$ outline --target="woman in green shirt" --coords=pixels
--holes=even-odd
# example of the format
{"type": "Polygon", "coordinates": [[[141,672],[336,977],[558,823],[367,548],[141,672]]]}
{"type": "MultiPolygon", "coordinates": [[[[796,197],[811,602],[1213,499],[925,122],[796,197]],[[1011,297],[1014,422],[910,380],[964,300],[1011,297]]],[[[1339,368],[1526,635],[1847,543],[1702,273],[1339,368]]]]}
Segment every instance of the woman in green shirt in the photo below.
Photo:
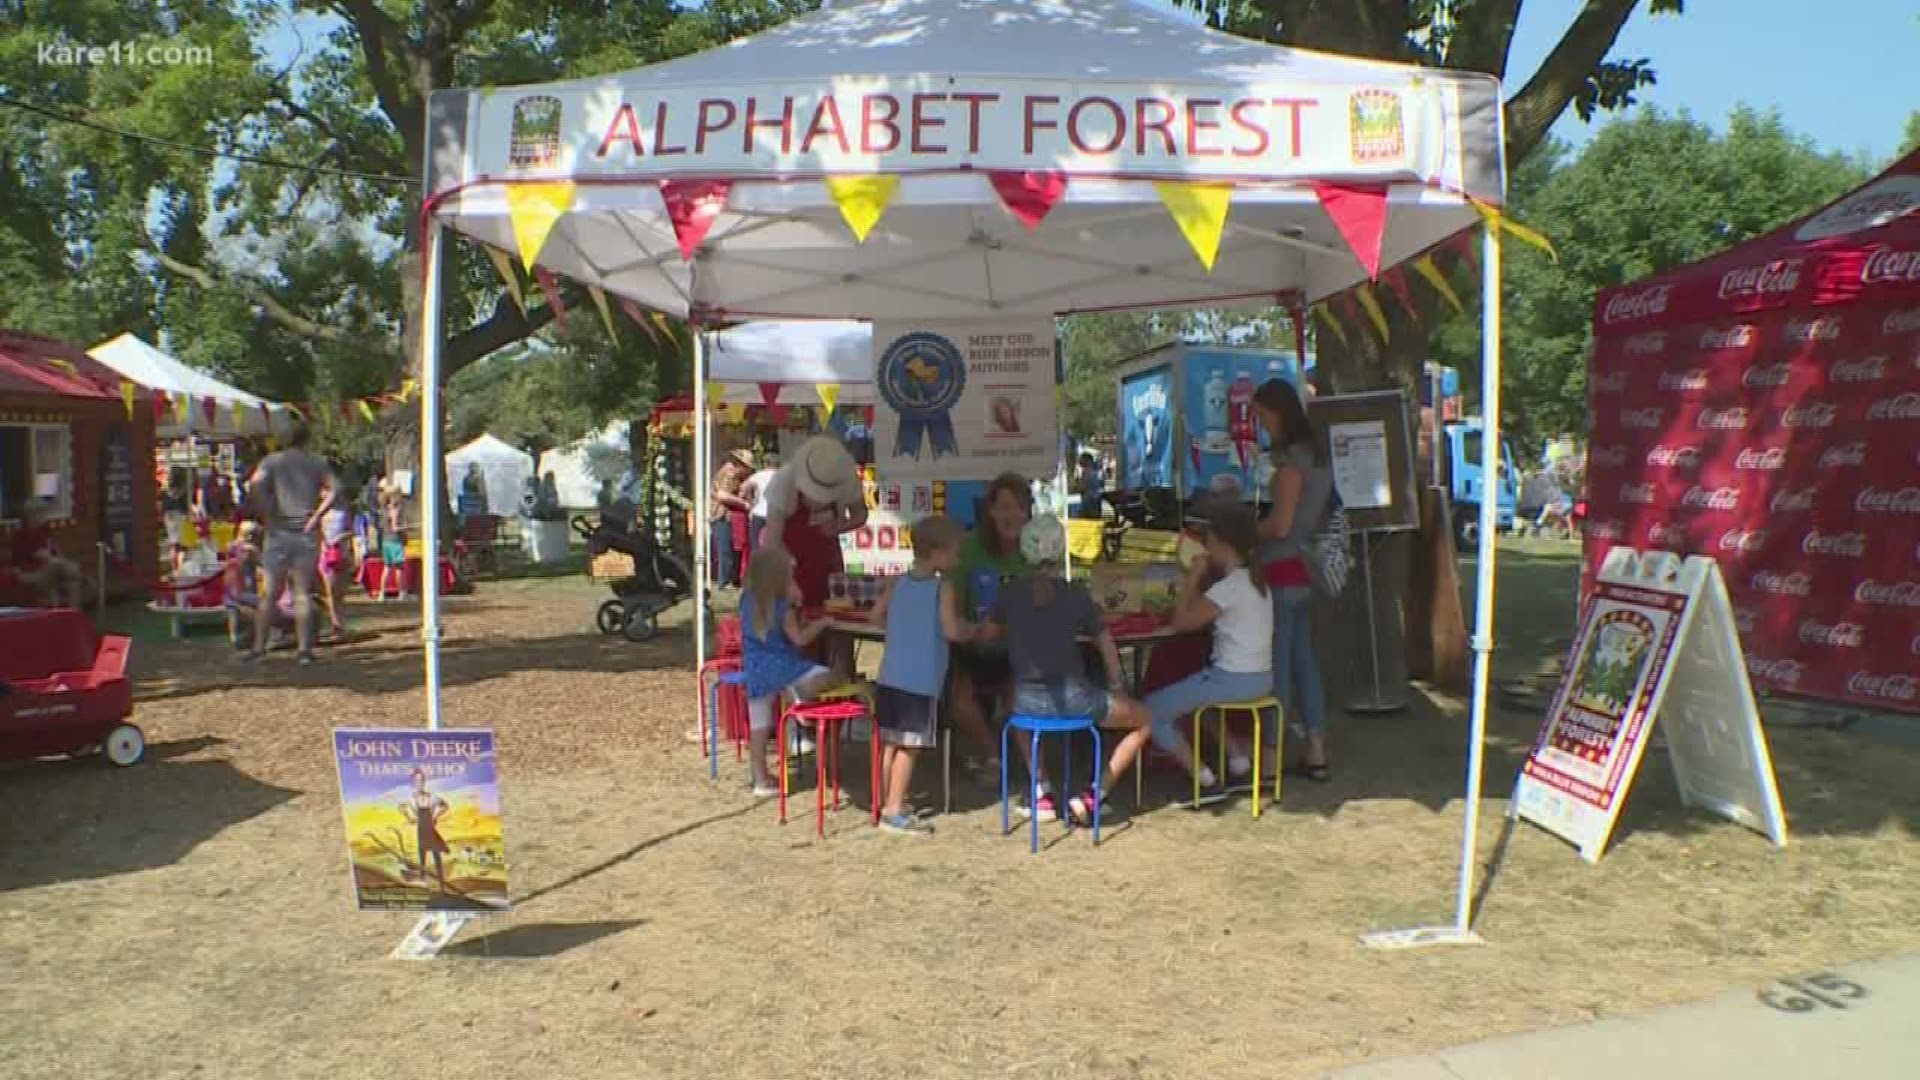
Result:
{"type": "MultiPolygon", "coordinates": [[[[975,622],[983,621],[993,609],[1001,582],[1025,574],[1029,568],[1020,551],[1020,536],[1032,516],[1033,504],[1030,482],[1020,475],[1009,473],[995,478],[986,489],[979,521],[963,543],[955,573],[963,611],[975,622]]],[[[1002,713],[1011,704],[1012,676],[1004,643],[982,643],[954,648],[949,680],[949,705],[956,728],[986,749],[989,766],[996,774],[999,740],[988,725],[989,708],[983,701],[999,706],[1002,713]]]]}

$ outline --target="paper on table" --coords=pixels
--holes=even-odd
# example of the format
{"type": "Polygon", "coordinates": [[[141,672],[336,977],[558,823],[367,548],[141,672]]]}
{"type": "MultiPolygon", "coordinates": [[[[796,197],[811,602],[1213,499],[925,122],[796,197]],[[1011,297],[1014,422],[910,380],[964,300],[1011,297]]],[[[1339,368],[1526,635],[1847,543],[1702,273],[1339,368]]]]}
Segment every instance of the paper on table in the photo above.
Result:
{"type": "Polygon", "coordinates": [[[1382,508],[1391,505],[1386,426],[1383,421],[1370,420],[1335,424],[1329,429],[1335,487],[1346,509],[1382,508]]]}

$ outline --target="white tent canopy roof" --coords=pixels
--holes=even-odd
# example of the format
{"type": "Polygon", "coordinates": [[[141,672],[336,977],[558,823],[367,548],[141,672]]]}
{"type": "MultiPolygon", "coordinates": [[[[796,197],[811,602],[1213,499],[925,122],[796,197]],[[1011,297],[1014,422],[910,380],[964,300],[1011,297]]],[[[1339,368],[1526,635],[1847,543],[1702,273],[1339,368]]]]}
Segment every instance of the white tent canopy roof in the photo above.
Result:
{"type": "Polygon", "coordinates": [[[88,350],[89,355],[137,385],[172,396],[185,395],[193,400],[183,424],[172,409],[158,423],[155,436],[163,440],[189,437],[218,438],[265,435],[284,430],[288,414],[284,405],[267,402],[255,395],[229,385],[177,359],[129,332],[88,350]],[[200,402],[211,397],[221,405],[210,425],[200,402]],[[236,402],[244,406],[241,425],[236,431],[232,407],[236,402]],[[259,409],[265,404],[273,417],[271,425],[259,409]]]}
{"type": "Polygon", "coordinates": [[[531,455],[486,432],[445,456],[451,487],[449,502],[456,506],[470,465],[479,465],[491,513],[504,516],[517,512],[527,478],[533,475],[535,461],[531,455]]]}
{"type": "Polygon", "coordinates": [[[760,318],[943,318],[1220,303],[1337,292],[1366,276],[1312,187],[1318,181],[1371,185],[1391,192],[1380,262],[1390,266],[1479,220],[1462,195],[1501,202],[1500,87],[1490,76],[1408,67],[1282,48],[1225,35],[1134,0],[873,0],[814,13],[722,48],[606,78],[506,89],[437,92],[432,99],[429,186],[438,216],[458,231],[508,251],[519,249],[508,213],[508,181],[573,179],[572,203],[541,247],[538,261],[555,272],[673,314],[708,322],[760,318]],[[1155,181],[1231,181],[1232,205],[1214,269],[1204,269],[1164,205],[1155,181]],[[682,259],[660,181],[733,182],[693,262],[682,259]],[[1004,207],[989,174],[1064,173],[1066,192],[1033,232],[1004,207]],[[899,186],[863,244],[844,222],[827,177],[896,176],[899,186]]]}
{"type": "Polygon", "coordinates": [[[723,386],[720,400],[728,404],[763,404],[761,384],[778,384],[777,404],[812,405],[821,403],[816,387],[826,383],[839,387],[838,404],[865,405],[875,402],[872,384],[871,325],[854,321],[747,322],[709,335],[708,381],[723,386]]]}

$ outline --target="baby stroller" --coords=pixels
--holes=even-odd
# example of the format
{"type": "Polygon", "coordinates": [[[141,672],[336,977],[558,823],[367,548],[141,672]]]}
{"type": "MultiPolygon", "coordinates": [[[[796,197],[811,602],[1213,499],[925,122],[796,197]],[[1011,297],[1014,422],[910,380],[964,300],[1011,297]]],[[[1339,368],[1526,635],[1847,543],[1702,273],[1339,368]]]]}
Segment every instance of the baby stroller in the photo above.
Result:
{"type": "Polygon", "coordinates": [[[598,524],[581,515],[572,519],[571,528],[586,541],[590,557],[611,551],[628,555],[633,561],[633,575],[615,580],[609,585],[616,598],[603,602],[597,610],[596,623],[603,635],[621,634],[634,643],[648,641],[658,632],[658,615],[693,594],[693,575],[679,559],[658,550],[649,537],[633,525],[632,505],[619,501],[602,510],[598,524]]]}

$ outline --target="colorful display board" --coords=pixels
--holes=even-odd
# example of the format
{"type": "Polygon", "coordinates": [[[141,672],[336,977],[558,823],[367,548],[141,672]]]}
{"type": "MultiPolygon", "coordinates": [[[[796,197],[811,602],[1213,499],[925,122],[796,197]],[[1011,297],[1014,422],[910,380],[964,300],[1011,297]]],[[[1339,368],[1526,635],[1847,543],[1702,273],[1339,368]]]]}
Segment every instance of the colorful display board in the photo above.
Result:
{"type": "Polygon", "coordinates": [[[1758,711],[1743,662],[1725,585],[1714,560],[1616,548],[1608,559],[1583,614],[1566,673],[1514,790],[1513,812],[1574,843],[1587,861],[1597,861],[1614,829],[1656,721],[1660,721],[1684,803],[1716,812],[1785,844],[1786,824],[1758,711]]]}
{"type": "Polygon", "coordinates": [[[937,481],[909,483],[877,482],[869,476],[864,483],[869,508],[867,525],[840,537],[846,571],[852,573],[884,576],[905,573],[913,565],[911,524],[930,515],[947,513],[946,484],[937,481]]]}
{"type": "Polygon", "coordinates": [[[473,729],[429,730],[407,729],[335,729],[334,747],[356,904],[362,909],[452,912],[504,912],[510,906],[494,733],[473,729]]]}
{"type": "Polygon", "coordinates": [[[875,364],[875,461],[880,474],[890,481],[987,480],[1009,471],[1029,476],[1051,476],[1058,468],[1059,440],[1056,404],[1057,356],[1052,318],[1025,316],[1002,320],[912,323],[876,322],[873,336],[875,364]]]}
{"type": "Polygon", "coordinates": [[[1815,316],[1794,309],[1598,337],[1590,382],[1592,437],[1589,455],[1589,573],[1618,545],[1711,556],[1723,567],[1753,679],[1765,688],[1899,711],[1920,711],[1920,457],[1920,307],[1860,305],[1815,316]]]}

